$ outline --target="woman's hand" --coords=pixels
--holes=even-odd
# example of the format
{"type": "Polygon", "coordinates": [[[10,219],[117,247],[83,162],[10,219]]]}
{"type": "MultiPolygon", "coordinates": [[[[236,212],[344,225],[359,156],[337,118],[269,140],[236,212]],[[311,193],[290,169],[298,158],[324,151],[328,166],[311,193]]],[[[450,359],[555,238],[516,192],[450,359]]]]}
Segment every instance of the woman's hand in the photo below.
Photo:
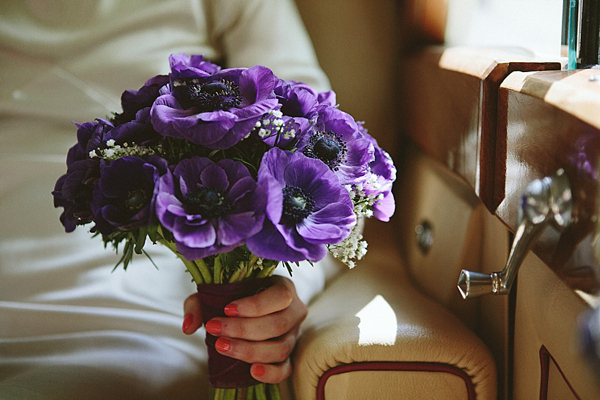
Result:
{"type": "MultiPolygon", "coordinates": [[[[293,283],[290,279],[279,276],[272,276],[273,285],[255,295],[234,301],[226,306],[224,310],[227,317],[217,317],[205,322],[206,331],[218,337],[215,346],[217,351],[224,355],[250,363],[252,376],[259,381],[267,383],[279,383],[291,375],[291,365],[289,357],[295,345],[300,324],[306,316],[307,308],[298,297],[293,283]]],[[[183,333],[192,334],[203,324],[198,297],[194,293],[184,301],[184,312],[183,333]]]]}

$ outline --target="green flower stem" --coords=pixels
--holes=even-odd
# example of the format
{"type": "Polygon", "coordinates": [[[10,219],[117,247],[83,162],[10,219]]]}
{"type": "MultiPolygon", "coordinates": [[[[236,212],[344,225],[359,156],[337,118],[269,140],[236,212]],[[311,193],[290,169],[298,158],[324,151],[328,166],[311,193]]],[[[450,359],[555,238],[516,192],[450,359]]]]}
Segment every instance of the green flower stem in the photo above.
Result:
{"type": "Polygon", "coordinates": [[[240,263],[240,266],[237,268],[235,270],[229,279],[229,283],[232,283],[241,281],[246,274],[247,268],[246,264],[244,263],[240,263]]]}
{"type": "Polygon", "coordinates": [[[281,396],[280,389],[278,384],[269,384],[267,385],[269,392],[269,396],[270,400],[281,400],[281,396]]]}
{"type": "Polygon", "coordinates": [[[275,265],[268,267],[263,267],[263,269],[257,274],[257,278],[264,278],[272,275],[273,272],[277,265],[275,263],[275,265]]]}
{"type": "Polygon", "coordinates": [[[253,397],[257,400],[267,400],[266,395],[265,388],[265,384],[261,383],[254,386],[255,390],[255,397],[253,397]]]}
{"type": "Polygon", "coordinates": [[[200,272],[205,283],[209,284],[212,283],[212,279],[210,271],[208,267],[203,259],[197,259],[199,260],[195,260],[195,265],[196,264],[200,272]]]}
{"type": "Polygon", "coordinates": [[[214,283],[222,283],[221,280],[221,276],[222,268],[221,259],[220,255],[217,255],[214,260],[213,272],[214,278],[214,283]]]}
{"type": "Polygon", "coordinates": [[[260,383],[252,386],[240,388],[219,388],[209,387],[209,399],[212,400],[282,400],[279,384],[270,384],[260,383]]]}
{"type": "Polygon", "coordinates": [[[240,388],[236,390],[236,393],[235,400],[246,400],[246,396],[247,390],[246,388],[240,388]]]}

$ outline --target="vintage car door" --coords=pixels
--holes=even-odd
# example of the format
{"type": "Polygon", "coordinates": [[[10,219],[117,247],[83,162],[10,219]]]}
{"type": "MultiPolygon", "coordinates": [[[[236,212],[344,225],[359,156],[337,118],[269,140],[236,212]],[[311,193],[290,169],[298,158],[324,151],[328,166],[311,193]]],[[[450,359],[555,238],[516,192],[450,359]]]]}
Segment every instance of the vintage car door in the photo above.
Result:
{"type": "Polygon", "coordinates": [[[424,199],[429,210],[445,208],[445,212],[424,211],[414,223],[413,244],[408,233],[399,245],[407,254],[422,257],[421,262],[412,263],[411,275],[419,287],[451,309],[481,337],[494,354],[498,371],[498,399],[600,399],[600,376],[594,366],[594,335],[598,335],[598,325],[594,325],[599,285],[598,234],[598,190],[600,135],[600,71],[594,69],[566,70],[551,59],[528,56],[520,51],[504,52],[471,47],[463,48],[444,46],[427,48],[413,54],[406,68],[410,102],[407,106],[409,152],[454,181],[453,191],[472,192],[476,200],[463,193],[464,201],[481,205],[481,215],[465,214],[475,235],[465,246],[455,238],[464,236],[456,224],[452,230],[445,226],[446,213],[461,213],[460,207],[447,207],[448,191],[440,190],[436,199],[424,199]],[[465,271],[448,271],[442,262],[426,263],[435,247],[458,243],[474,253],[464,252],[465,271]],[[419,250],[424,226],[428,232],[431,249],[419,250]],[[455,284],[464,298],[459,302],[447,289],[455,284]]]}

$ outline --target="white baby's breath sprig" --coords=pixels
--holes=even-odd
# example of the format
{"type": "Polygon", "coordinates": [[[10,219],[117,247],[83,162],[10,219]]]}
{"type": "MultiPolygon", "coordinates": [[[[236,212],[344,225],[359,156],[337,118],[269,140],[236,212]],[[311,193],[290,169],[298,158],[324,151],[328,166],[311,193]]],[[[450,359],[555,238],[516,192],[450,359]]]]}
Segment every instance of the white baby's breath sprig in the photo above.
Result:
{"type": "Polygon", "coordinates": [[[269,110],[263,117],[263,118],[255,123],[254,130],[258,135],[262,139],[275,136],[279,136],[286,140],[293,139],[296,135],[296,130],[291,122],[286,123],[283,118],[283,113],[279,110],[269,110]]]}
{"type": "Polygon", "coordinates": [[[362,183],[345,185],[346,188],[354,205],[354,211],[356,215],[369,218],[373,216],[373,206],[379,201],[383,200],[383,194],[380,192],[381,186],[375,174],[369,174],[368,178],[362,183]]]}
{"type": "Polygon", "coordinates": [[[363,239],[362,230],[362,223],[357,223],[347,238],[336,244],[332,244],[328,245],[328,249],[332,256],[346,265],[351,269],[356,266],[356,262],[362,259],[366,255],[368,243],[363,239]]]}
{"type": "Polygon", "coordinates": [[[161,144],[154,147],[141,146],[134,143],[128,143],[126,142],[121,145],[117,144],[112,138],[106,141],[106,148],[102,149],[96,149],[89,152],[89,158],[100,158],[111,161],[127,156],[132,156],[145,157],[150,155],[161,154],[163,150],[161,144]]]}

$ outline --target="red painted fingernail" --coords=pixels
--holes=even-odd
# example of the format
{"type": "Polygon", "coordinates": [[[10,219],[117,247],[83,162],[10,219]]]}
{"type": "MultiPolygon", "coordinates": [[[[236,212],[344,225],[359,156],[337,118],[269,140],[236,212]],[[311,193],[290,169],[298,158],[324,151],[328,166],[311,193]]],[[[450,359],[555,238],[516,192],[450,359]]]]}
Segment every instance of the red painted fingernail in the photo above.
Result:
{"type": "Polygon", "coordinates": [[[265,367],[262,365],[253,365],[252,370],[252,374],[259,377],[264,375],[265,373],[265,367]]]}
{"type": "Polygon", "coordinates": [[[184,316],[184,318],[182,327],[182,331],[186,334],[190,327],[193,322],[193,314],[189,313],[184,316]]]}
{"type": "Polygon", "coordinates": [[[227,339],[223,338],[219,338],[215,343],[215,348],[220,352],[227,352],[230,350],[231,346],[231,342],[227,339]]]}
{"type": "Polygon", "coordinates": [[[224,311],[225,315],[231,317],[239,316],[238,315],[238,310],[236,305],[232,303],[225,306],[224,311]]]}
{"type": "Polygon", "coordinates": [[[211,320],[206,323],[205,328],[208,333],[215,335],[217,335],[221,333],[221,322],[215,320],[211,320]]]}

